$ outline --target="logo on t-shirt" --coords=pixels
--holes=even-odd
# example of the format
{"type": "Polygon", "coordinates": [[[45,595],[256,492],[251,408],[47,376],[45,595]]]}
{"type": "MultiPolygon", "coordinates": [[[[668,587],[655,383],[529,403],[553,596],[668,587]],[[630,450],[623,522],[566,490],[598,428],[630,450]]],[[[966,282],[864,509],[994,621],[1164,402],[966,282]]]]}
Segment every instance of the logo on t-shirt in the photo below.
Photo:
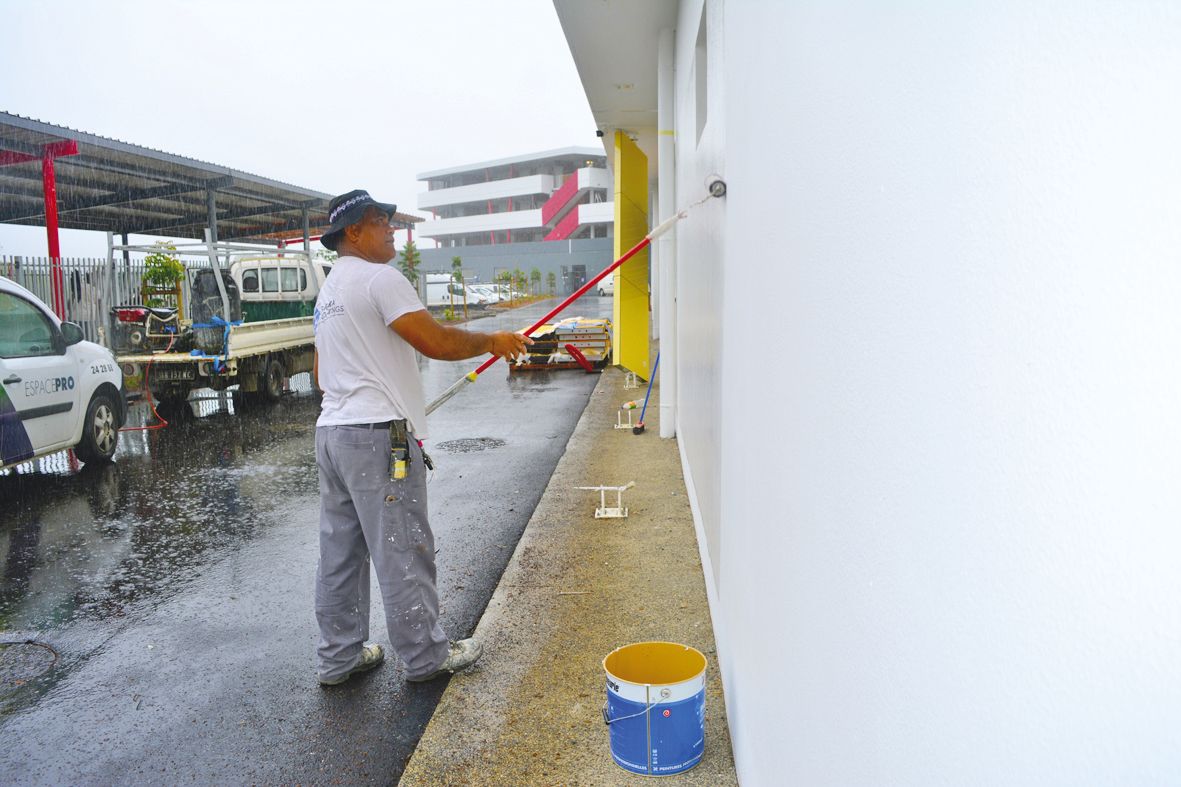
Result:
{"type": "Polygon", "coordinates": [[[321,300],[317,304],[314,310],[313,319],[313,327],[314,331],[318,330],[322,321],[345,314],[345,309],[343,304],[338,304],[334,298],[326,301],[321,300]]]}

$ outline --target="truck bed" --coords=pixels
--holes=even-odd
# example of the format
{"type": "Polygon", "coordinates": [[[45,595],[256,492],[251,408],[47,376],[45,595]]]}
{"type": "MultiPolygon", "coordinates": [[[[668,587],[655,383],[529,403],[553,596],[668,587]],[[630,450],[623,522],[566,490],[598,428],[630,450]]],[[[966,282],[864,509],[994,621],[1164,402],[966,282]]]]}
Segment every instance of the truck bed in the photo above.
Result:
{"type": "MultiPolygon", "coordinates": [[[[245,323],[231,327],[227,358],[241,358],[262,353],[279,351],[314,342],[313,317],[301,317],[253,323],[245,323]]],[[[159,364],[189,363],[200,357],[187,352],[169,352],[165,353],[143,353],[120,355],[116,358],[120,363],[159,364]]]]}

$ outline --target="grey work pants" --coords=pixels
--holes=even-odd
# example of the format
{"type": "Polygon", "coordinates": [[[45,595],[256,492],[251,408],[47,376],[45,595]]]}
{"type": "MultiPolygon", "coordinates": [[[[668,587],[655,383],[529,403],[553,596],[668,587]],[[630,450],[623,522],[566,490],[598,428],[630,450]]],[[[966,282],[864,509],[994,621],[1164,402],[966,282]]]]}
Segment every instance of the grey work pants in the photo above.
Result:
{"type": "Polygon", "coordinates": [[[369,634],[370,557],[375,568],[386,614],[387,631],[395,653],[406,663],[407,677],[421,677],[437,669],[448,656],[448,641],[439,623],[434,541],[427,517],[426,474],[420,447],[410,439],[410,463],[406,479],[390,480],[390,437],[388,428],[361,426],[325,426],[316,428],[316,451],[321,499],[320,556],[316,582],[315,605],[320,634],[317,651],[319,678],[328,680],[346,673],[359,659],[360,651],[369,634]]]}

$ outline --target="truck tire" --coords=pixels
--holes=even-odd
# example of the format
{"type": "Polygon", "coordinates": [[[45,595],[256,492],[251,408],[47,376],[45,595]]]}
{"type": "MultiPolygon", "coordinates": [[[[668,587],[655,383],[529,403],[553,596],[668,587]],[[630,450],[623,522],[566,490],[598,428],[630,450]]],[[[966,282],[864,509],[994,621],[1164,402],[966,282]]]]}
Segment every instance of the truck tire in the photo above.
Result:
{"type": "Polygon", "coordinates": [[[259,392],[265,400],[273,402],[279,400],[283,392],[286,373],[282,363],[277,357],[270,357],[267,362],[259,384],[259,392]]]}
{"type": "Polygon", "coordinates": [[[84,463],[107,463],[111,461],[117,448],[119,428],[118,409],[107,393],[96,393],[91,400],[86,411],[81,441],[74,447],[74,452],[78,459],[84,463]]]}

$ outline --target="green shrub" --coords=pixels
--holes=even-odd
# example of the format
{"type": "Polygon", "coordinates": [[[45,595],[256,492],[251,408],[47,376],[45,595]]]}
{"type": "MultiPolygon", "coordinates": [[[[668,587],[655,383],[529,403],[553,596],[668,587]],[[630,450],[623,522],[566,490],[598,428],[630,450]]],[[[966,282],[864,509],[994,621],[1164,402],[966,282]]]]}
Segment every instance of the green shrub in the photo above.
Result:
{"type": "Polygon", "coordinates": [[[185,268],[175,255],[175,246],[165,242],[158,242],[154,245],[158,249],[145,258],[145,270],[144,281],[152,285],[166,287],[171,287],[184,278],[185,268]]]}

